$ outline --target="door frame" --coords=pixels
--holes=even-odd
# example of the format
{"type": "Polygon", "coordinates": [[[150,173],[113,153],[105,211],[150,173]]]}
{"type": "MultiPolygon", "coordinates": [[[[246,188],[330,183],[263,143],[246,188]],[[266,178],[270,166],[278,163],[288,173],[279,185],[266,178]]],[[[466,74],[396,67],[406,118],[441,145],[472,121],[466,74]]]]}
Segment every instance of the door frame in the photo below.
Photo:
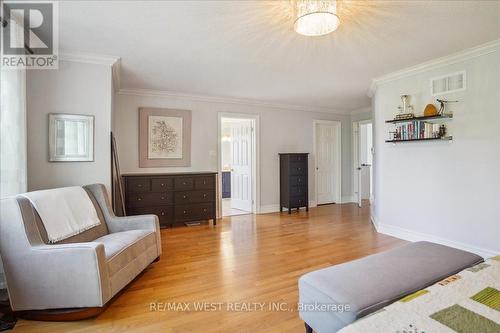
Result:
{"type": "Polygon", "coordinates": [[[249,119],[253,121],[253,126],[254,130],[252,136],[252,152],[251,156],[252,162],[252,173],[251,171],[252,179],[252,209],[251,213],[256,214],[260,212],[260,115],[256,114],[237,113],[227,112],[218,112],[217,122],[217,145],[218,185],[218,189],[217,193],[218,201],[218,209],[217,217],[222,219],[222,165],[221,161],[222,155],[222,145],[221,138],[222,134],[221,121],[223,118],[244,119],[249,119]]]}
{"type": "MultiPolygon", "coordinates": [[[[361,135],[360,126],[364,124],[372,124],[372,136],[373,134],[373,119],[366,119],[368,120],[363,120],[352,122],[352,140],[353,144],[352,155],[352,174],[353,194],[353,198],[360,208],[361,207],[362,197],[361,199],[360,183],[361,179],[360,174],[358,167],[360,167],[360,147],[361,143],[360,136],[361,135]],[[354,188],[355,180],[358,179],[358,189],[354,188]],[[357,195],[355,194],[357,190],[357,195]]],[[[373,171],[373,166],[374,162],[372,158],[372,165],[371,167],[373,171]]],[[[369,176],[372,177],[373,173],[369,176]]],[[[370,196],[370,202],[371,200],[371,194],[370,196]]],[[[372,193],[373,189],[370,190],[372,193]]]]}
{"type": "Polygon", "coordinates": [[[314,119],[313,122],[313,155],[314,157],[313,162],[315,193],[315,202],[318,206],[318,195],[317,162],[317,133],[316,129],[317,125],[322,124],[335,125],[337,132],[336,148],[337,154],[336,158],[337,162],[337,173],[336,177],[338,181],[337,190],[337,197],[334,203],[342,203],[342,142],[342,125],[341,121],[335,120],[318,120],[314,119]]]}

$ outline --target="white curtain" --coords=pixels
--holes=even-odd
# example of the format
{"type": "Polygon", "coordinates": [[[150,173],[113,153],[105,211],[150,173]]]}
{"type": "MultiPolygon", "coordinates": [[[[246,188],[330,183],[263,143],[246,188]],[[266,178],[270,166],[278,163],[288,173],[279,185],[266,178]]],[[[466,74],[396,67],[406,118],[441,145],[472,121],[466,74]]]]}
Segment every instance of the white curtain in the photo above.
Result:
{"type": "MultiPolygon", "coordinates": [[[[26,128],[26,73],[24,69],[9,69],[1,68],[0,71],[0,198],[14,195],[27,191],[27,151],[26,128]]],[[[22,29],[12,19],[9,23],[11,29],[15,29],[17,38],[22,38],[22,29]]],[[[6,288],[3,266],[0,256],[0,289],[6,288]]]]}
{"type": "MultiPolygon", "coordinates": [[[[2,68],[0,71],[0,89],[1,93],[0,98],[0,198],[10,196],[27,191],[27,160],[26,119],[26,73],[24,69],[11,69],[2,68]]],[[[15,29],[17,38],[22,38],[22,29],[11,19],[9,23],[11,29],[15,29]]]]}

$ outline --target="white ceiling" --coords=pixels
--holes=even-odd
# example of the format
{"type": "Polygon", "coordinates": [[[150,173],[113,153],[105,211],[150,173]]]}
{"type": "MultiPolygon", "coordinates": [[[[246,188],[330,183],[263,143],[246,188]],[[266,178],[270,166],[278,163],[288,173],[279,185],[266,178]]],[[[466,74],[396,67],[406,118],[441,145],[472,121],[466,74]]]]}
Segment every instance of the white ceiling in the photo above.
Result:
{"type": "Polygon", "coordinates": [[[496,39],[500,39],[500,1],[343,1],[340,28],[333,33],[322,37],[304,37],[294,33],[290,0],[276,1],[67,1],[60,3],[60,50],[117,56],[122,57],[121,88],[141,88],[195,94],[253,99],[266,102],[348,110],[364,107],[370,104],[366,93],[372,78],[496,39]]]}

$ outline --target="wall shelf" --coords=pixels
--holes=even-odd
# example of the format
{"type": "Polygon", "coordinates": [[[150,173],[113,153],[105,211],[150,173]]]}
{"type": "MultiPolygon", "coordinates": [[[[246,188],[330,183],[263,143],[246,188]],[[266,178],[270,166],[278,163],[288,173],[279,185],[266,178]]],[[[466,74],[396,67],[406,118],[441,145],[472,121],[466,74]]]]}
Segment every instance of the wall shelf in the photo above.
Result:
{"type": "Polygon", "coordinates": [[[387,120],[384,122],[389,123],[396,123],[407,122],[431,120],[445,120],[452,119],[454,115],[438,115],[436,116],[421,116],[408,119],[399,119],[387,120]]]}
{"type": "Polygon", "coordinates": [[[446,136],[444,137],[432,138],[428,138],[410,139],[405,139],[389,140],[384,141],[387,143],[411,142],[416,141],[449,141],[453,140],[453,137],[451,136],[446,136]]]}

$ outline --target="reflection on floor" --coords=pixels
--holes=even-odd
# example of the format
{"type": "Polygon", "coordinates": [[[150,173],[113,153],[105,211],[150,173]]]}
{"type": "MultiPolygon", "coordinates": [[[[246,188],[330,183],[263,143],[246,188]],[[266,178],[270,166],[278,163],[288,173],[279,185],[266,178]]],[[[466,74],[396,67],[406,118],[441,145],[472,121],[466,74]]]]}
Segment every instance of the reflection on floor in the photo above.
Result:
{"type": "Polygon", "coordinates": [[[237,209],[231,208],[231,199],[229,198],[226,198],[222,199],[222,216],[232,216],[239,215],[250,214],[250,212],[245,211],[237,209]]]}
{"type": "Polygon", "coordinates": [[[98,318],[71,322],[47,322],[19,320],[13,332],[34,333],[114,333],[118,332],[135,333],[154,333],[158,332],[195,333],[304,333],[304,325],[297,312],[299,277],[308,272],[356,259],[401,245],[406,242],[377,232],[370,221],[370,209],[366,207],[360,209],[354,204],[336,204],[291,213],[250,214],[219,219],[214,227],[212,223],[188,228],[166,228],[161,230],[163,253],[159,262],[154,263],[127,287],[120,294],[98,318]],[[265,308],[246,311],[234,309],[246,305],[248,310],[251,304],[265,304],[265,308]],[[222,304],[221,308],[206,308],[204,304],[211,306],[222,304]],[[202,303],[203,310],[195,310],[202,303]]]}

